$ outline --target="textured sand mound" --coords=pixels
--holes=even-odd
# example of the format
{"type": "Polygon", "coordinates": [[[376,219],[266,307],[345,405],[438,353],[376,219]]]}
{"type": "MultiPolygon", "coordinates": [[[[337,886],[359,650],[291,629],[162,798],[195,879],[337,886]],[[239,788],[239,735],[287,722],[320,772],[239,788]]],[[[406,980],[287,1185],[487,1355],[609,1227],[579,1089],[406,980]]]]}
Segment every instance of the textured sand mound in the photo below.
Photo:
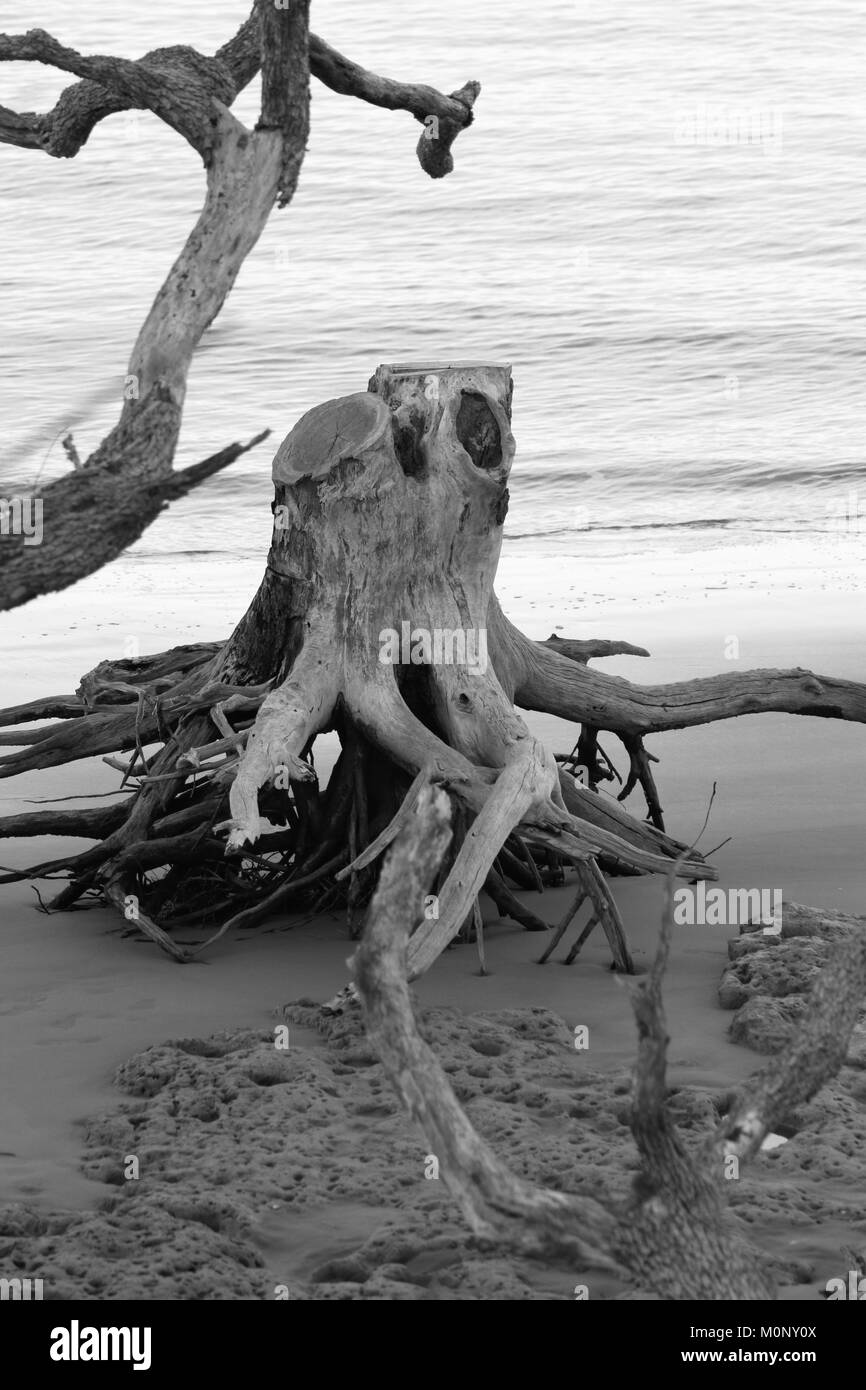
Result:
{"type": "MultiPolygon", "coordinates": [[[[5,1272],[44,1278],[46,1298],[141,1299],[495,1299],[572,1298],[576,1284],[587,1284],[590,1299],[635,1295],[624,1284],[595,1270],[554,1268],[486,1248],[466,1233],[442,1179],[431,1178],[426,1147],[400,1109],[354,1013],[325,1021],[310,1003],[285,1008],[290,1047],[278,1050],[274,1033],[242,1032],[163,1043],[134,1056],[119,1069],[115,1081],[126,1097],[116,1110],[87,1124],[83,1170],[107,1186],[98,1212],[46,1214],[15,1206],[0,1209],[0,1254],[5,1272]],[[133,1155],[138,1161],[139,1178],[127,1178],[133,1155]]],[[[474,1124],[519,1173],[556,1188],[623,1198],[636,1165],[628,1125],[630,1074],[594,1072],[561,1018],[542,1008],[468,1016],[446,1008],[424,1013],[423,1034],[445,1061],[452,1083],[474,1124]]],[[[792,1124],[792,1142],[760,1159],[732,1188],[731,1199],[781,1283],[801,1285],[795,1296],[817,1296],[817,1280],[840,1272],[839,1240],[855,1241],[862,1207],[844,1181],[861,1170],[855,1152],[866,1136],[866,1079],[855,1076],[864,1098],[845,1079],[792,1124]],[[810,1251],[792,1250],[787,1230],[801,1231],[810,1251]]],[[[692,1086],[675,1091],[672,1103],[685,1134],[697,1139],[714,1123],[727,1098],[692,1086]]]]}
{"type": "MultiPolygon", "coordinates": [[[[722,1008],[736,1010],[730,1029],[731,1039],[764,1054],[777,1053],[790,1041],[806,1011],[806,996],[816,975],[824,968],[839,943],[866,929],[866,919],[830,909],[818,909],[787,902],[783,904],[781,932],[777,935],[750,929],[728,943],[729,966],[723,974],[717,994],[722,1008]]],[[[866,1031],[861,1020],[852,1037],[848,1057],[849,1066],[866,1066],[866,1031]]]]}

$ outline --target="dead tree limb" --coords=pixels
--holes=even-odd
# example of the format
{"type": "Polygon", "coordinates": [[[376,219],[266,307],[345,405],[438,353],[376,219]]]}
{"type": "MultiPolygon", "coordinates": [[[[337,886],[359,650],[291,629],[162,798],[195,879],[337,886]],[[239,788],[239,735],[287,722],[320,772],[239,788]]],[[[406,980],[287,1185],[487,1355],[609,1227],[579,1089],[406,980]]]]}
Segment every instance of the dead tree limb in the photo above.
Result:
{"type": "Polygon", "coordinates": [[[595,670],[583,663],[579,666],[545,644],[530,641],[514,627],[495,604],[491,611],[491,647],[507,658],[516,703],[527,709],[539,710],[612,731],[639,736],[690,727],[754,713],[778,712],[866,722],[866,687],[857,682],[819,675],[805,669],[740,671],[659,686],[642,686],[595,670]]]}
{"type": "Polygon", "coordinates": [[[631,988],[639,1039],[631,1121],[641,1165],[627,1203],[617,1207],[518,1180],[470,1125],[436,1056],[418,1035],[408,985],[407,931],[417,916],[448,839],[450,812],[447,797],[432,788],[424,792],[389,853],[371,906],[366,934],[351,964],[368,1034],[401,1100],[439,1163],[439,1171],[474,1233],[509,1248],[553,1259],[619,1269],[638,1285],[671,1300],[768,1300],[776,1295],[762,1262],[726,1210],[719,1159],[734,1153],[744,1160],[756,1153],[769,1122],[818,1089],[839,1067],[866,988],[866,934],[846,948],[816,982],[798,1055],[777,1073],[774,1066],[749,1085],[720,1128],[694,1156],[688,1152],[668,1109],[666,1077],[667,1030],[661,994],[672,927],[672,876],[656,957],[648,979],[631,988]],[[809,1080],[800,1079],[804,1061],[809,1080]]]}
{"type": "Polygon", "coordinates": [[[309,0],[294,0],[289,8],[258,0],[236,36],[210,57],[180,45],[154,50],[137,60],[80,54],[38,28],[22,36],[0,35],[0,61],[31,61],[49,65],[82,79],[62,93],[51,113],[18,113],[0,106],[0,141],[66,159],[77,154],[98,122],[127,108],[148,109],[193,145],[207,170],[204,209],[152,305],[127,363],[119,421],[88,459],[41,490],[43,540],[40,545],[25,544],[24,534],[4,534],[0,540],[0,610],[16,607],[39,595],[64,588],[116,557],[156,519],[166,502],[185,493],[244,451],[225,451],[193,469],[173,473],[189,369],[198,344],[230,293],[243,261],[257,243],[275,204],[284,208],[295,191],[309,132],[309,83],[311,73],[336,90],[380,106],[406,111],[426,126],[417,145],[421,166],[433,178],[451,170],[455,135],[470,124],[479,86],[472,81],[449,97],[425,86],[391,81],[364,70],[308,32],[309,0]],[[255,130],[249,130],[231,114],[232,101],[261,68],[263,105],[255,130]]]}

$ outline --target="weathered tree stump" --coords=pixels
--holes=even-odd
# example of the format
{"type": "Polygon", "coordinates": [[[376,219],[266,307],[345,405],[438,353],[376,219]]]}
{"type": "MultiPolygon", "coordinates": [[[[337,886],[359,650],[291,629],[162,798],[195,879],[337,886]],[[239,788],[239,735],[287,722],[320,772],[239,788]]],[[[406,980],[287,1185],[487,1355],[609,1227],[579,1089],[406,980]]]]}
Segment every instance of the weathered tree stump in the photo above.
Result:
{"type": "MultiPolygon", "coordinates": [[[[274,458],[273,538],[262,584],[227,643],[180,649],[136,662],[105,663],[85,678],[77,694],[0,711],[0,726],[59,714],[60,724],[0,735],[20,749],[0,759],[0,776],[102,753],[123,769],[127,803],[95,812],[41,812],[0,821],[2,834],[64,833],[103,838],[82,854],[29,871],[68,873],[71,881],[52,905],[66,907],[88,892],[115,903],[178,960],[191,955],[169,935],[177,925],[249,926],[288,902],[317,906],[346,892],[354,929],[374,887],[378,855],[394,837],[424,777],[444,787],[467,819],[437,886],[438,911],[418,923],[409,945],[410,975],[424,972],[465,924],[485,883],[500,904],[514,902],[503,876],[537,885],[572,863],[620,971],[633,968],[619,915],[597,863],[635,873],[667,872],[673,860],[688,878],[715,878],[715,868],[652,825],[633,819],[617,802],[578,782],[529,731],[514,705],[546,710],[619,735],[629,752],[635,785],[644,734],[768,708],[863,720],[866,716],[864,687],[802,672],[747,672],[653,689],[602,675],[586,665],[591,656],[629,649],[626,643],[531,642],[506,621],[493,592],[515,444],[510,429],[511,376],[509,367],[479,364],[381,366],[365,390],[308,411],[285,439],[274,458]],[[325,730],[338,730],[343,751],[325,792],[319,790],[312,759],[313,740],[325,730]],[[156,741],[164,746],[148,763],[143,750],[156,741]],[[117,764],[117,750],[134,750],[130,762],[117,764]]],[[[530,929],[540,923],[525,911],[516,913],[530,929]]],[[[651,813],[658,797],[644,782],[651,813]]]]}

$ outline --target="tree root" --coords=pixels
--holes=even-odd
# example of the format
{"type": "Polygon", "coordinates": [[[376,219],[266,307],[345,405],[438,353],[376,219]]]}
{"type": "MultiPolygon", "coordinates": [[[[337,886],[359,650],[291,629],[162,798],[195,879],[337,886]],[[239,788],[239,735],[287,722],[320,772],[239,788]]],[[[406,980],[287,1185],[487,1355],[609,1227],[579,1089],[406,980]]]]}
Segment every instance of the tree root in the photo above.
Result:
{"type": "Polygon", "coordinates": [[[83,678],[77,692],[6,709],[0,777],[102,755],[121,771],[126,799],[103,809],[33,811],[0,822],[11,836],[59,832],[97,840],[79,853],[1,876],[0,882],[66,872],[70,880],[50,906],[60,909],[97,890],[113,905],[135,896],[142,919],[163,933],[195,923],[214,944],[229,930],[251,926],[288,904],[304,912],[324,895],[346,906],[350,936],[358,936],[385,852],[410,822],[427,779],[447,791],[459,813],[459,829],[437,881],[437,912],[418,920],[407,951],[411,979],[424,972],[459,934],[478,936],[476,902],[486,886],[500,910],[534,931],[547,925],[515,898],[508,883],[541,891],[570,867],[608,941],[615,969],[630,974],[633,961],[604,871],[714,879],[717,869],[665,833],[645,734],[764,708],[866,720],[865,687],[803,673],[744,673],[663,687],[641,687],[597,673],[588,663],[599,655],[646,655],[625,641],[528,640],[503,617],[493,590],[514,443],[510,430],[511,379],[508,367],[440,365],[380,367],[368,389],[313,408],[292,429],[274,456],[274,532],[264,576],[252,603],[226,643],[185,646],[135,661],[102,663],[83,678]],[[576,755],[557,761],[531,732],[515,706],[558,714],[581,723],[576,755]],[[616,800],[600,788],[612,767],[598,744],[603,730],[617,734],[629,756],[629,774],[616,800]],[[327,786],[320,789],[313,760],[316,736],[335,729],[342,751],[327,786]],[[651,821],[638,821],[619,804],[640,784],[651,821]],[[583,759],[590,776],[575,776],[583,759]]]}
{"type": "Polygon", "coordinates": [[[409,994],[406,922],[416,916],[449,840],[450,806],[442,792],[432,788],[421,793],[413,816],[402,826],[383,867],[364,938],[351,964],[367,1030],[399,1097],[422,1133],[427,1150],[439,1159],[439,1170],[469,1226],[479,1236],[524,1253],[618,1271],[667,1299],[768,1300],[776,1295],[757,1254],[730,1222],[722,1196],[722,1160],[753,1156],[772,1124],[792,1107],[815,1094],[840,1066],[866,989],[866,934],[844,947],[815,983],[807,1019],[791,1056],[781,1069],[776,1061],[747,1085],[723,1122],[694,1155],[688,1152],[667,1107],[666,1064],[667,1036],[661,990],[672,929],[673,865],[658,948],[650,975],[631,990],[638,1031],[638,1053],[631,1123],[641,1164],[628,1201],[622,1208],[534,1185],[516,1177],[471,1127],[436,1056],[418,1035],[409,994]]]}
{"type": "Polygon", "coordinates": [[[485,889],[503,917],[507,916],[525,927],[529,932],[545,932],[549,930],[549,925],[524,905],[511,891],[500,874],[491,868],[485,881],[485,889]]]}

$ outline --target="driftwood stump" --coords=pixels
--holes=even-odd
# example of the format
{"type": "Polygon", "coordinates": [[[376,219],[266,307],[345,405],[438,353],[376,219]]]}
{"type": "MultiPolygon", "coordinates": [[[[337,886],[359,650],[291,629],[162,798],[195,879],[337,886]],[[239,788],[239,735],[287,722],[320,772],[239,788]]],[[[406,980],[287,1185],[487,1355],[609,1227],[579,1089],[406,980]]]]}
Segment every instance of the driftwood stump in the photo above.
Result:
{"type": "Polygon", "coordinates": [[[641,751],[643,735],[749,712],[781,709],[863,721],[866,716],[865,688],[804,672],[747,672],[653,688],[602,675],[587,665],[592,657],[640,649],[621,642],[529,641],[503,617],[494,590],[514,447],[510,426],[510,368],[483,364],[380,366],[367,389],[308,411],[280,446],[274,461],[273,537],[263,581],[230,639],[95,668],[75,693],[0,711],[0,726],[57,716],[60,723],[0,733],[0,742],[19,748],[0,760],[0,776],[98,754],[122,770],[126,801],[91,811],[44,811],[0,821],[2,835],[71,834],[97,839],[84,853],[29,870],[70,876],[53,907],[68,907],[84,894],[100,894],[179,960],[191,957],[170,935],[180,925],[250,926],[284,904],[321,906],[345,895],[355,935],[375,884],[378,857],[399,831],[426,778],[448,790],[459,827],[436,882],[436,909],[418,922],[409,947],[409,975],[421,974],[474,915],[481,888],[531,929],[545,926],[514,897],[505,880],[522,887],[562,881],[562,865],[573,865],[619,970],[632,969],[620,918],[599,867],[634,873],[666,873],[673,861],[688,879],[717,877],[712,865],[578,779],[531,734],[514,705],[559,714],[593,731],[610,730],[622,739],[652,815],[658,801],[641,751]],[[320,791],[311,757],[315,737],[334,728],[343,750],[325,791],[320,791]]]}

